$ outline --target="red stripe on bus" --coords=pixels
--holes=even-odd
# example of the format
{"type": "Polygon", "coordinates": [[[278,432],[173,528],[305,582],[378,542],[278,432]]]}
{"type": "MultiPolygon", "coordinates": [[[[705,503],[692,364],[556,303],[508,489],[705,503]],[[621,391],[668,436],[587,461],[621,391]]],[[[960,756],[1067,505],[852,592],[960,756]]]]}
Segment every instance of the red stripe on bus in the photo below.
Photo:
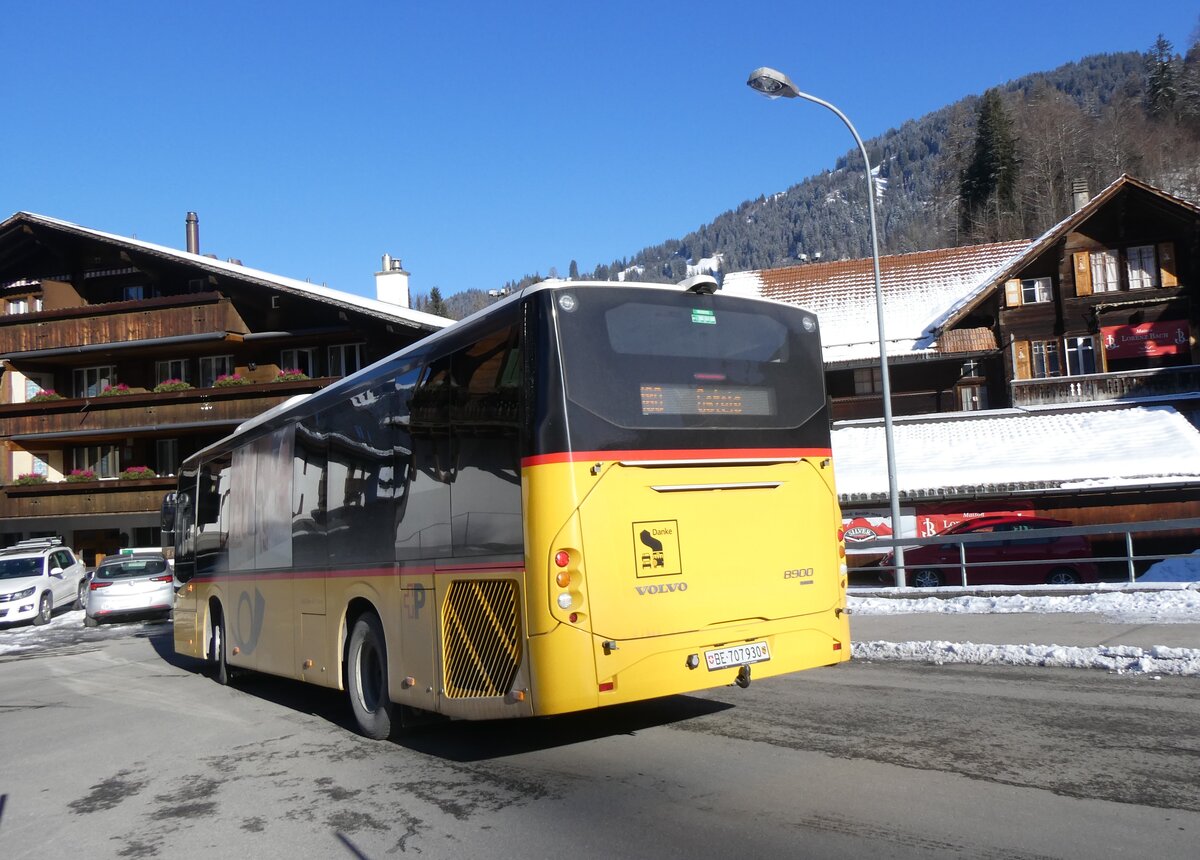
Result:
{"type": "Polygon", "coordinates": [[[411,566],[402,568],[398,571],[390,567],[361,568],[355,569],[288,571],[275,570],[267,571],[236,571],[197,575],[191,581],[198,583],[211,583],[221,581],[288,579],[296,580],[321,578],[388,577],[396,575],[402,577],[459,575],[469,573],[516,573],[525,570],[524,564],[498,565],[464,565],[437,567],[431,565],[411,566]]]}
{"type": "Polygon", "coordinates": [[[749,449],[653,450],[614,451],[586,451],[564,452],[531,456],[521,459],[522,467],[559,463],[590,461],[659,461],[670,460],[787,459],[831,456],[831,448],[807,448],[761,449],[749,449]]]}

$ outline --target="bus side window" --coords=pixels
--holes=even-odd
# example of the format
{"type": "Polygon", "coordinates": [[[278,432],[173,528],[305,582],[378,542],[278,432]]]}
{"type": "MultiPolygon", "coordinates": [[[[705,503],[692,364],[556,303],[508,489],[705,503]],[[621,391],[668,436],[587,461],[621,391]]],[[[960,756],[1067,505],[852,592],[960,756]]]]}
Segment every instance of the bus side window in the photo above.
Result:
{"type": "Polygon", "coordinates": [[[227,559],[228,529],[227,508],[232,470],[232,460],[229,453],[224,453],[201,465],[197,483],[196,516],[194,550],[196,574],[204,574],[226,571],[228,567],[227,559]]]}
{"type": "Polygon", "coordinates": [[[523,552],[519,451],[520,437],[521,365],[517,327],[511,326],[489,334],[453,355],[450,418],[455,474],[451,489],[451,513],[454,556],[523,552]]]}
{"type": "Polygon", "coordinates": [[[327,517],[326,498],[327,451],[325,435],[319,431],[316,418],[311,416],[299,421],[295,430],[292,491],[292,531],[293,561],[298,569],[323,569],[328,562],[325,535],[327,517]]]}
{"type": "MultiPolygon", "coordinates": [[[[430,363],[421,373],[418,381],[406,391],[408,413],[409,463],[404,467],[405,479],[402,504],[397,506],[395,525],[395,556],[399,560],[431,559],[450,555],[450,484],[454,476],[449,454],[449,416],[450,360],[442,357],[430,363]]],[[[397,450],[397,458],[404,456],[397,450]]]]}
{"type": "Polygon", "coordinates": [[[322,429],[327,432],[328,448],[326,504],[327,514],[326,537],[330,565],[342,565],[369,562],[389,562],[393,559],[392,530],[395,504],[394,465],[395,427],[390,419],[398,395],[390,379],[351,396],[348,402],[322,413],[322,429]]]}

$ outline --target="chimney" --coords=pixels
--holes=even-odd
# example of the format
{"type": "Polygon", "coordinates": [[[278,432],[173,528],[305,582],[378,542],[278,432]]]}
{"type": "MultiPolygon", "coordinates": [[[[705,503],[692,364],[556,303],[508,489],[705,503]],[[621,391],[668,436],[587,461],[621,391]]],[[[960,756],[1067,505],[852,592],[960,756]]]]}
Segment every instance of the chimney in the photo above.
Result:
{"type": "Polygon", "coordinates": [[[186,218],[186,251],[193,254],[199,254],[199,243],[198,218],[196,212],[188,211],[186,218]]]}
{"type": "Polygon", "coordinates": [[[1082,179],[1075,179],[1072,184],[1073,210],[1077,211],[1084,207],[1090,200],[1090,197],[1087,180],[1082,179]]]}
{"type": "Polygon", "coordinates": [[[383,254],[381,271],[375,274],[377,300],[406,308],[410,308],[409,285],[409,273],[402,268],[400,259],[393,258],[388,254],[383,254]]]}

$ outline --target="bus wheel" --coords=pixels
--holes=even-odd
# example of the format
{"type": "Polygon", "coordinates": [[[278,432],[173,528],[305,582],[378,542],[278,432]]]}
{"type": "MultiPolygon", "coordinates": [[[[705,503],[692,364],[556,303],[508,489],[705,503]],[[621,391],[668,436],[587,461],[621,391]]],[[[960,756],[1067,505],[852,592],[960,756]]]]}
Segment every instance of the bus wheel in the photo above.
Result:
{"type": "Polygon", "coordinates": [[[217,683],[224,686],[229,684],[229,670],[226,658],[227,651],[225,627],[222,614],[214,614],[209,645],[209,651],[210,671],[213,678],[217,683]]]}
{"type": "Polygon", "coordinates": [[[353,712],[360,732],[370,739],[386,739],[391,733],[395,707],[389,696],[386,646],[380,621],[374,613],[366,613],[355,621],[348,644],[347,663],[347,687],[353,712]]]}

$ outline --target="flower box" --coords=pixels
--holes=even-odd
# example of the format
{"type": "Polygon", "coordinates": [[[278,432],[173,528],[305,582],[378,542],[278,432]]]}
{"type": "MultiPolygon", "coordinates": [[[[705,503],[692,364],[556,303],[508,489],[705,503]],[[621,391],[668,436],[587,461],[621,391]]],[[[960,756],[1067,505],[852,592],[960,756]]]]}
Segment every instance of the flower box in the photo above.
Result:
{"type": "Polygon", "coordinates": [[[155,478],[157,475],[155,471],[145,466],[129,466],[120,472],[119,479],[124,480],[129,480],[155,478]]]}

